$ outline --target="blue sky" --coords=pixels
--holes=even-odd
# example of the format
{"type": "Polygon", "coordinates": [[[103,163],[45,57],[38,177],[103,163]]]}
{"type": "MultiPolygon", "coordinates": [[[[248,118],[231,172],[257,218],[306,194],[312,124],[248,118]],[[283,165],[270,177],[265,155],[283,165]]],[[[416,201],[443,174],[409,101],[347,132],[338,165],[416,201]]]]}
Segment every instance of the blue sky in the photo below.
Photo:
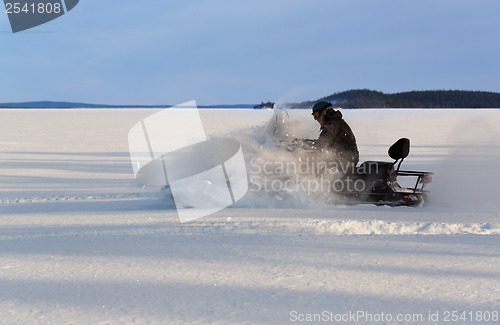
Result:
{"type": "Polygon", "coordinates": [[[288,102],[314,99],[344,90],[366,88],[389,92],[435,89],[450,89],[500,91],[500,1],[424,0],[415,1],[299,0],[212,0],[208,1],[144,0],[138,1],[82,0],[71,12],[51,22],[23,32],[12,34],[6,13],[0,13],[0,102],[43,100],[55,100],[110,104],[176,104],[195,99],[200,104],[256,103],[267,100],[288,102]]]}

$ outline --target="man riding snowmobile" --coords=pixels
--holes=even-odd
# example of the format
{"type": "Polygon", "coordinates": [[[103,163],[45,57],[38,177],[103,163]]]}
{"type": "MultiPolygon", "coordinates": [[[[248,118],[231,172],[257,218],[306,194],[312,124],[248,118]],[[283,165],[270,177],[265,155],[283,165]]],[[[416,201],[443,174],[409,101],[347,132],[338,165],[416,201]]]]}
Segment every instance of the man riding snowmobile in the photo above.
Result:
{"type": "Polygon", "coordinates": [[[333,202],[344,203],[372,203],[377,205],[404,206],[416,206],[428,203],[428,192],[424,189],[425,185],[431,182],[433,172],[408,171],[400,170],[400,166],[403,160],[408,156],[410,148],[410,140],[406,138],[401,138],[390,147],[388,153],[395,162],[371,161],[366,161],[356,168],[359,158],[359,154],[355,137],[350,127],[342,118],[341,112],[333,109],[332,104],[327,102],[318,102],[313,107],[313,116],[321,126],[321,132],[318,139],[312,140],[304,139],[295,141],[291,151],[297,147],[304,149],[308,157],[312,156],[319,161],[327,161],[328,167],[323,169],[316,168],[316,176],[333,176],[332,190],[336,194],[333,202]],[[406,188],[401,187],[396,180],[398,176],[416,177],[416,183],[414,187],[406,188]]]}
{"type": "Polygon", "coordinates": [[[338,110],[334,110],[332,104],[324,101],[314,104],[312,114],[314,118],[321,126],[321,132],[318,139],[307,139],[297,140],[299,146],[304,149],[309,150],[319,150],[325,159],[329,160],[339,172],[344,173],[354,170],[359,160],[359,152],[357,146],[355,137],[351,129],[342,117],[342,113],[338,110]]]}

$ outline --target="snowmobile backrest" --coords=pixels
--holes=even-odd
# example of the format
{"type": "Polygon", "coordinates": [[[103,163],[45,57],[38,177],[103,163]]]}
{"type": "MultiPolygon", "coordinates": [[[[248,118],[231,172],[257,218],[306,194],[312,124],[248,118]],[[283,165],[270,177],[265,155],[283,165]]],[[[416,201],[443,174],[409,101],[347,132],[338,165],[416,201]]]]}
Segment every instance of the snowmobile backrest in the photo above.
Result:
{"type": "Polygon", "coordinates": [[[398,140],[389,148],[388,153],[391,158],[397,161],[397,160],[406,158],[408,156],[410,149],[410,140],[406,138],[401,138],[398,140]]]}

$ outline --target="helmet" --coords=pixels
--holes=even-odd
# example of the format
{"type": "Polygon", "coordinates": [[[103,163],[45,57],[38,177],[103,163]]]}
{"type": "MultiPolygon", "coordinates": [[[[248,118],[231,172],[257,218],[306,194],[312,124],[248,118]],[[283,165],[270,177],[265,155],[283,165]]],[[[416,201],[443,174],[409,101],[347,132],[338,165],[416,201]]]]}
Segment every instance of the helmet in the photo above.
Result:
{"type": "Polygon", "coordinates": [[[320,101],[315,104],[312,109],[312,114],[316,120],[320,115],[327,109],[332,107],[332,104],[328,102],[322,101],[320,101]]]}

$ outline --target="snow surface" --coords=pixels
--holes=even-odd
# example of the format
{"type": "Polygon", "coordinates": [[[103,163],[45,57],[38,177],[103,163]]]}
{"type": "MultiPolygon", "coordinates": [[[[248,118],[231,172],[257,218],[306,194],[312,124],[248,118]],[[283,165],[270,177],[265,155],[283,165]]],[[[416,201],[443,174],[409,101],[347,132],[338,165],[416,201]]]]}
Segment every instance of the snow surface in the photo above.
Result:
{"type": "MultiPolygon", "coordinates": [[[[0,324],[237,324],[338,323],[445,323],[447,312],[467,312],[465,324],[480,320],[491,324],[500,310],[500,204],[499,200],[500,110],[344,110],[343,114],[357,136],[361,160],[389,160],[386,149],[401,136],[412,140],[411,154],[402,165],[407,169],[434,171],[431,207],[395,208],[366,205],[330,206],[317,198],[298,193],[250,193],[234,206],[207,217],[183,224],[179,221],[171,199],[157,188],[141,188],[134,179],[128,151],[127,136],[129,129],[139,120],[158,111],[149,109],[86,109],[0,110],[0,324]],[[354,314],[360,317],[335,321],[354,314]]],[[[211,136],[231,136],[241,142],[247,161],[255,156],[284,158],[258,140],[273,112],[265,110],[211,109],[200,111],[205,130],[211,136]]],[[[318,128],[307,110],[289,111],[293,137],[317,138],[318,128]]]]}

